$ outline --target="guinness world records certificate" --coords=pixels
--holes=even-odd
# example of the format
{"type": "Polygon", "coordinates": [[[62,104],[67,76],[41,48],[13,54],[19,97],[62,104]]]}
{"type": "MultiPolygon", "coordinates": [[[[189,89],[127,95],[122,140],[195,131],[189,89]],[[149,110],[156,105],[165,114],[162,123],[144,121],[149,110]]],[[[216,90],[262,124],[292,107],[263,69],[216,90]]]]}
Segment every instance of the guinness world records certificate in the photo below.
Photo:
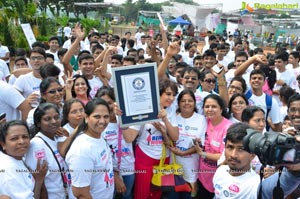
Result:
{"type": "Polygon", "coordinates": [[[114,89],[118,105],[123,112],[122,116],[118,118],[120,119],[120,127],[125,127],[133,125],[138,125],[151,122],[158,121],[157,115],[160,109],[159,102],[158,80],[157,75],[157,68],[156,63],[148,63],[148,64],[128,66],[124,66],[116,68],[112,68],[113,74],[113,80],[115,83],[115,87],[114,89]]]}

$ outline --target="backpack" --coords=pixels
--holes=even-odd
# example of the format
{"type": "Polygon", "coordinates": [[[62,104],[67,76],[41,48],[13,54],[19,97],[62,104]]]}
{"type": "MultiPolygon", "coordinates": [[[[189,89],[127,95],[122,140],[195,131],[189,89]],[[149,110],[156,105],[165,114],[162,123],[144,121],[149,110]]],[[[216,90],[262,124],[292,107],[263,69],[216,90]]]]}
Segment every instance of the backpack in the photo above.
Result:
{"type": "MultiPolygon", "coordinates": [[[[267,107],[266,118],[266,130],[269,131],[270,127],[270,126],[267,120],[268,116],[272,106],[272,96],[271,96],[267,94],[265,94],[265,102],[267,107]]],[[[250,90],[248,90],[248,91],[245,95],[248,100],[250,99],[252,95],[252,91],[250,90]]]]}

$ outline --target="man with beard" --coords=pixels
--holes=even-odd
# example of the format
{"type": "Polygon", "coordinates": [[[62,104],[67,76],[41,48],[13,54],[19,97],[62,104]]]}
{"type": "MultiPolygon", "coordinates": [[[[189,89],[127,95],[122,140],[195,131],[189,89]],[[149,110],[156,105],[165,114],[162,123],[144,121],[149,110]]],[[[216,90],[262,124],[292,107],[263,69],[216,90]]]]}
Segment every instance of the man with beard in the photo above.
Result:
{"type": "MultiPolygon", "coordinates": [[[[233,124],[228,130],[225,141],[225,156],[227,164],[219,167],[216,172],[213,179],[213,183],[215,191],[215,198],[219,199],[232,198],[249,198],[247,199],[257,198],[259,193],[260,177],[250,166],[250,162],[255,156],[255,155],[244,150],[243,141],[244,137],[247,135],[247,131],[250,127],[246,124],[242,123],[233,124]]],[[[300,164],[291,164],[284,167],[280,179],[280,186],[282,189],[285,197],[298,187],[300,183],[300,164]]],[[[262,199],[270,199],[275,196],[271,193],[276,186],[278,178],[278,172],[262,181],[262,199]]],[[[298,95],[296,104],[298,108],[291,106],[296,113],[298,112],[300,118],[300,95],[298,95]]],[[[296,119],[299,129],[300,131],[300,119],[296,119]]]]}

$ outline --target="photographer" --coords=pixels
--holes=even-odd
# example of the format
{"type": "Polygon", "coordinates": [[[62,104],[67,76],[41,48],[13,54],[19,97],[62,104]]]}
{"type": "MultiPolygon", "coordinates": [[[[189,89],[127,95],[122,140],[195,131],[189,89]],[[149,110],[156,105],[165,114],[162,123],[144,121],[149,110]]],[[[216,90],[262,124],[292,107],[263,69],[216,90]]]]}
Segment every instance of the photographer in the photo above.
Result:
{"type": "MultiPolygon", "coordinates": [[[[257,198],[259,193],[260,176],[254,172],[250,166],[250,162],[255,156],[255,154],[247,152],[249,149],[248,142],[245,142],[245,137],[249,137],[249,130],[252,131],[248,125],[241,123],[237,123],[230,127],[226,136],[225,147],[225,157],[228,165],[223,165],[218,168],[213,178],[213,182],[216,198],[237,198],[257,198]]],[[[282,189],[285,197],[299,186],[300,182],[300,164],[292,164],[285,167],[280,176],[280,186],[282,189]]],[[[277,173],[262,181],[262,198],[272,198],[273,194],[273,190],[276,186],[278,178],[278,171],[277,173]]],[[[264,136],[260,133],[256,132],[255,135],[264,136]]],[[[280,195],[278,192],[275,192],[276,197],[280,195]]],[[[300,95],[299,97],[299,110],[300,108],[300,95]]],[[[254,135],[250,133],[250,137],[254,135]]]]}

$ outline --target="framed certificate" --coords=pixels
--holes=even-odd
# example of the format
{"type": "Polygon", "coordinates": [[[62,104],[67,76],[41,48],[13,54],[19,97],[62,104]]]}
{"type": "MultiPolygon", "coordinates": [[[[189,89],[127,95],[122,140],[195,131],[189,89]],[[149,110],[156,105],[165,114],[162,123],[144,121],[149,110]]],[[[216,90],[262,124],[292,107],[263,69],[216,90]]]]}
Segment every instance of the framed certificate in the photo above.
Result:
{"type": "Polygon", "coordinates": [[[156,63],[150,63],[146,64],[112,68],[112,77],[115,84],[114,90],[117,104],[123,112],[122,116],[119,117],[121,127],[127,127],[133,125],[140,125],[146,123],[157,121],[159,120],[157,116],[160,110],[159,90],[158,83],[157,71],[157,67],[156,63]]]}

